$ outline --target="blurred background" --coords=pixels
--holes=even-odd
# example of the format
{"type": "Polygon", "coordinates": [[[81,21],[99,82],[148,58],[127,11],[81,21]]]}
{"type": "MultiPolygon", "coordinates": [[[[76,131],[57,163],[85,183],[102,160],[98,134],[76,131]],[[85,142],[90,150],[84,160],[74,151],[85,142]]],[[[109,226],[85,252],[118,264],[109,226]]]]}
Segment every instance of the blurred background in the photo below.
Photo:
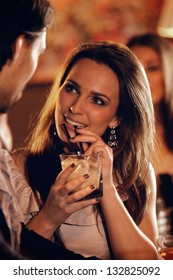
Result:
{"type": "MultiPolygon", "coordinates": [[[[27,136],[34,125],[38,114],[45,101],[46,96],[49,92],[58,70],[65,57],[71,49],[81,42],[106,39],[115,41],[126,44],[127,40],[133,35],[145,33],[149,31],[157,32],[160,19],[165,3],[169,0],[86,0],[50,0],[55,10],[55,20],[53,25],[47,36],[47,50],[40,59],[38,68],[33,78],[25,90],[23,97],[12,109],[9,114],[9,123],[12,130],[13,138],[13,148],[22,146],[27,136]]],[[[173,4],[173,0],[170,0],[169,2],[173,4]]]]}

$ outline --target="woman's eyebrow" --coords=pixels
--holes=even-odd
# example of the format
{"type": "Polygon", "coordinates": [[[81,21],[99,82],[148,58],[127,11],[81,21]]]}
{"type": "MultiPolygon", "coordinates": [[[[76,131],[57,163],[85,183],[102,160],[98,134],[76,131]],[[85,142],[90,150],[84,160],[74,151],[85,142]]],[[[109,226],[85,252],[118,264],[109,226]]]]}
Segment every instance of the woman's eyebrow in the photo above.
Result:
{"type": "Polygon", "coordinates": [[[106,95],[106,94],[94,91],[92,91],[92,94],[95,96],[102,97],[108,99],[110,101],[109,97],[106,95]]]}
{"type": "MultiPolygon", "coordinates": [[[[98,92],[93,90],[93,91],[90,92],[95,96],[102,97],[108,99],[110,102],[110,99],[106,94],[98,92]]],[[[71,83],[75,85],[79,90],[81,87],[77,82],[71,79],[67,79],[66,81],[71,83]]]]}
{"type": "Polygon", "coordinates": [[[67,79],[66,81],[71,83],[75,85],[76,87],[80,88],[80,85],[78,83],[71,79],[67,79]]]}

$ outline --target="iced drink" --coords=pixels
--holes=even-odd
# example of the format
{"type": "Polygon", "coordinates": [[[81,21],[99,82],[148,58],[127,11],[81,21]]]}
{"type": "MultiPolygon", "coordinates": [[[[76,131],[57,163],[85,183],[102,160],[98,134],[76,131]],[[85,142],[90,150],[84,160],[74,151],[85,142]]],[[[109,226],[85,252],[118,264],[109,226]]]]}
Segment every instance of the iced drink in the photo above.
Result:
{"type": "Polygon", "coordinates": [[[73,163],[77,166],[75,170],[72,172],[68,178],[68,182],[76,178],[77,177],[82,176],[85,174],[89,174],[89,178],[82,184],[73,191],[74,192],[82,188],[84,188],[91,185],[95,185],[96,189],[95,191],[85,198],[97,197],[102,195],[102,188],[100,180],[101,168],[101,162],[100,155],[99,153],[91,156],[87,156],[83,154],[62,154],[60,155],[61,165],[63,170],[73,163]]]}

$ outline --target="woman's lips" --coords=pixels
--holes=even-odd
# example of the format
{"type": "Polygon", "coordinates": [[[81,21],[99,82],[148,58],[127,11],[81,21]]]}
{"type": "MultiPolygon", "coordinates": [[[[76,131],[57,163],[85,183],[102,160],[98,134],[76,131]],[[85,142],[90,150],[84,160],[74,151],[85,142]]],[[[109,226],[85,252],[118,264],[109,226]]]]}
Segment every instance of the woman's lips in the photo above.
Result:
{"type": "Polygon", "coordinates": [[[66,117],[64,117],[65,121],[65,122],[68,126],[72,128],[73,126],[73,129],[78,128],[85,128],[86,126],[86,125],[75,121],[70,119],[66,117]]]}
{"type": "Polygon", "coordinates": [[[70,124],[66,122],[65,121],[65,125],[68,130],[76,131],[75,130],[75,126],[70,124]]]}
{"type": "Polygon", "coordinates": [[[65,122],[64,124],[66,128],[68,131],[68,133],[70,137],[71,138],[75,137],[77,135],[76,133],[76,129],[79,128],[84,128],[87,126],[85,125],[70,119],[65,116],[64,117],[65,122]]]}

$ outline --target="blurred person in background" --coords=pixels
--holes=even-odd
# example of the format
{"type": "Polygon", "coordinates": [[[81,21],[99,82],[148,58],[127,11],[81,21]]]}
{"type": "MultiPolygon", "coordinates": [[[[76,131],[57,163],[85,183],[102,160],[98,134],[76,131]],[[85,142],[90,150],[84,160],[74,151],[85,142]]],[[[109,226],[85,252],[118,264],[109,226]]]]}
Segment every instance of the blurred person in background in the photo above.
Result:
{"type": "Polygon", "coordinates": [[[145,69],[151,89],[152,97],[155,112],[156,124],[156,142],[157,148],[153,156],[152,162],[157,178],[157,186],[158,193],[157,206],[158,216],[160,210],[164,207],[167,209],[162,220],[158,221],[160,234],[166,234],[170,233],[173,234],[173,161],[173,45],[166,39],[154,33],[150,33],[148,34],[138,35],[131,38],[127,45],[135,54],[142,63],[145,69]],[[167,214],[170,218],[166,218],[167,214]]]}

